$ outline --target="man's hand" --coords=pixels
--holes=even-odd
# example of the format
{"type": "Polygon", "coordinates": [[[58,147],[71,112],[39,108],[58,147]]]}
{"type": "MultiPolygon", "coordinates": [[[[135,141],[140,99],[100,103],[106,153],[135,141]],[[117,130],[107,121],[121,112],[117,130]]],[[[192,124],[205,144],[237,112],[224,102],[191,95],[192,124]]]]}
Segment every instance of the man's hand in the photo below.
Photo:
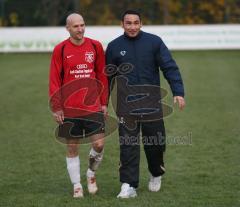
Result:
{"type": "Polygon", "coordinates": [[[63,124],[64,118],[64,114],[62,110],[59,111],[55,112],[54,111],[53,116],[54,120],[59,124],[63,124]]]}
{"type": "Polygon", "coordinates": [[[101,109],[104,115],[105,120],[106,119],[108,114],[107,107],[108,106],[104,105],[100,107],[102,108],[101,109]]]}
{"type": "Polygon", "coordinates": [[[183,97],[179,96],[174,96],[174,104],[178,103],[179,109],[182,110],[183,110],[183,109],[185,106],[185,99],[183,97]]]}

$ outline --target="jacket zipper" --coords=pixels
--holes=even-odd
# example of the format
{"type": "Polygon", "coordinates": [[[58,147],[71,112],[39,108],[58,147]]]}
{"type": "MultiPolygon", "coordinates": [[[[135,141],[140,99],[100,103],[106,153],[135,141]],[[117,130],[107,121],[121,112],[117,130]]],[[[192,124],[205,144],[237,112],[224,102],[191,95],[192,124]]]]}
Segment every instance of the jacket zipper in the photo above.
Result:
{"type": "Polygon", "coordinates": [[[137,67],[138,65],[138,60],[137,56],[136,52],[137,54],[136,49],[136,43],[134,42],[136,42],[134,39],[133,44],[134,57],[135,63],[135,68],[137,80],[137,84],[138,84],[142,83],[140,82],[139,71],[138,72],[139,67],[137,67]]]}

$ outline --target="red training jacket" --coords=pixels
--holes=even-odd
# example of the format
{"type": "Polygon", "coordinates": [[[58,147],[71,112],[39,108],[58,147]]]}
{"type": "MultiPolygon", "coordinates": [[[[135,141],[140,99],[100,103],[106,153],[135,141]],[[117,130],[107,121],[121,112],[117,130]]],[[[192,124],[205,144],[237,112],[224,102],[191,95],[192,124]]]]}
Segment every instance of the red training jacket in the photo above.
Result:
{"type": "Polygon", "coordinates": [[[105,72],[105,55],[101,43],[95,40],[85,37],[84,38],[84,43],[78,46],[74,44],[68,39],[60,43],[54,48],[51,60],[49,80],[49,85],[50,107],[53,112],[63,110],[65,117],[77,117],[100,111],[102,105],[107,105],[108,99],[108,81],[105,72]]]}

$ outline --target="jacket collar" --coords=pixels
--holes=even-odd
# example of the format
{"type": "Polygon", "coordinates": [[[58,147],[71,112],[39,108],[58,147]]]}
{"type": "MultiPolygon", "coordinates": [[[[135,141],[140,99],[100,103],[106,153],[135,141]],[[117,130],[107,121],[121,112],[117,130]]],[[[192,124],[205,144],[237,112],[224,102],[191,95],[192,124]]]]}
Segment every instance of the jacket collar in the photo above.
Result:
{"type": "Polygon", "coordinates": [[[129,37],[124,31],[124,37],[130,40],[136,40],[141,39],[139,38],[143,35],[143,31],[140,30],[140,31],[136,37],[129,37]]]}

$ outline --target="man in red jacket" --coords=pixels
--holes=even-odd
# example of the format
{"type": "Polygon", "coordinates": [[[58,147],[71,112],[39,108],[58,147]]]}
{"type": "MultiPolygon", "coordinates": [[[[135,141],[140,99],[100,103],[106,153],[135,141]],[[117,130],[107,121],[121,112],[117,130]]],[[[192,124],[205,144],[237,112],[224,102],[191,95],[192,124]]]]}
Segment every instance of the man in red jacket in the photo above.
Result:
{"type": "Polygon", "coordinates": [[[50,68],[49,87],[50,105],[54,119],[59,125],[59,133],[64,125],[71,123],[71,126],[66,136],[67,150],[66,160],[67,164],[67,169],[72,183],[74,187],[73,197],[83,197],[83,189],[80,180],[80,161],[78,152],[79,144],[79,138],[90,137],[92,144],[89,156],[89,167],[87,171],[88,190],[90,194],[95,194],[98,190],[96,182],[95,172],[103,158],[104,136],[104,118],[107,114],[108,88],[108,82],[104,72],[105,64],[105,58],[103,49],[101,43],[90,38],[84,37],[85,25],[83,17],[79,14],[73,13],[68,16],[66,20],[66,28],[70,35],[70,37],[59,44],[55,47],[52,56],[50,68]]]}

